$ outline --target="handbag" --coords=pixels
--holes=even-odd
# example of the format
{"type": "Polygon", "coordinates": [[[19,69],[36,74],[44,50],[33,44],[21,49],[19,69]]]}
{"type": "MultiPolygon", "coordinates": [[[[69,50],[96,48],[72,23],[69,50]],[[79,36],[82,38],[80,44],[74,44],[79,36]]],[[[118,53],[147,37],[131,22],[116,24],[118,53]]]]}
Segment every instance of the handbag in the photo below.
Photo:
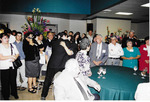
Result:
{"type": "MultiPolygon", "coordinates": [[[[17,69],[22,66],[22,62],[20,61],[20,57],[19,57],[13,62],[12,62],[15,69],[17,69]]],[[[13,51],[12,48],[13,48],[12,44],[10,44],[11,46],[11,55],[13,55],[13,51]]]]}

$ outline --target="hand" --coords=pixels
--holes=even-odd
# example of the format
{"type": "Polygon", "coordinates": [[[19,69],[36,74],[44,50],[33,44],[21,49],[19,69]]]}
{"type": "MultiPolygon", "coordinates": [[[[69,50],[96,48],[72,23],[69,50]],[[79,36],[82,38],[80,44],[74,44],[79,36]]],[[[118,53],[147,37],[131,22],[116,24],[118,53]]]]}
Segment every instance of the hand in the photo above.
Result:
{"type": "Polygon", "coordinates": [[[18,59],[13,55],[12,56],[11,54],[10,59],[14,60],[18,59]]]}
{"type": "Polygon", "coordinates": [[[94,86],[95,90],[98,90],[96,91],[100,92],[101,88],[99,84],[98,83],[94,86]]]}
{"type": "Polygon", "coordinates": [[[98,61],[98,65],[100,65],[102,62],[103,61],[98,61]]]}
{"type": "Polygon", "coordinates": [[[89,77],[92,76],[92,72],[90,71],[88,75],[89,77]]]}
{"type": "Polygon", "coordinates": [[[66,43],[62,41],[60,43],[61,46],[65,47],[66,45],[66,43]]]}
{"type": "Polygon", "coordinates": [[[94,61],[93,62],[97,67],[99,65],[98,62],[94,61]]]}
{"type": "Polygon", "coordinates": [[[127,59],[131,60],[135,58],[134,57],[130,57],[127,59]]]}
{"type": "Polygon", "coordinates": [[[41,51],[45,50],[44,49],[44,47],[39,50],[41,51]]]}
{"type": "Polygon", "coordinates": [[[148,65],[149,61],[149,60],[145,60],[145,61],[148,65]]]}

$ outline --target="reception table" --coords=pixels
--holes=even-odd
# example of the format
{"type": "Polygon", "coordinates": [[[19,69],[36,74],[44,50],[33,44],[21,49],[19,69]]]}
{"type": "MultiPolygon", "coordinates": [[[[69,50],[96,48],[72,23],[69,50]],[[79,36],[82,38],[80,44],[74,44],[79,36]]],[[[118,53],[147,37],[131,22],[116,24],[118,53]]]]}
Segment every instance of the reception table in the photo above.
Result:
{"type": "Polygon", "coordinates": [[[98,93],[95,89],[91,88],[90,89],[93,94],[96,93],[100,95],[100,99],[103,100],[134,100],[134,97],[137,86],[140,83],[147,82],[149,81],[149,77],[148,76],[143,79],[141,78],[140,73],[142,72],[138,71],[137,72],[136,71],[137,75],[133,75],[134,71],[133,69],[125,67],[119,66],[101,66],[101,67],[106,68],[106,75],[102,75],[106,77],[106,79],[100,78],[98,78],[99,75],[97,73],[100,67],[100,66],[96,66],[98,67],[91,67],[92,75],[90,78],[94,80],[99,83],[101,87],[101,91],[99,92],[98,93]]]}

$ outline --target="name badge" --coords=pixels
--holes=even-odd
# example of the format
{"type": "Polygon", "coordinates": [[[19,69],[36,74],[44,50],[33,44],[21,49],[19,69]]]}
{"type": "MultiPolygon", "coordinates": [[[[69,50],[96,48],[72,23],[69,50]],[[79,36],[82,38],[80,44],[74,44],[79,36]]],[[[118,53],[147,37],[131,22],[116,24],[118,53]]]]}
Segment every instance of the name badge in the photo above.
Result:
{"type": "Polygon", "coordinates": [[[135,50],[131,49],[130,48],[130,52],[133,52],[135,50]]]}
{"type": "Polygon", "coordinates": [[[147,48],[143,48],[143,50],[147,51],[147,48]]]}
{"type": "Polygon", "coordinates": [[[106,50],[102,50],[102,53],[106,53],[106,50]]]}

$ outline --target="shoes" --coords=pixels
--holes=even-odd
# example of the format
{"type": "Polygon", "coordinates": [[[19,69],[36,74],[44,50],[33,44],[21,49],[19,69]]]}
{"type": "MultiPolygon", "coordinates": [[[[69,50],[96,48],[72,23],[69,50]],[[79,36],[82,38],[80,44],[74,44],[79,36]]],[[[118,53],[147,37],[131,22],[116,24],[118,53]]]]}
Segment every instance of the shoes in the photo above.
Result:
{"type": "Polygon", "coordinates": [[[24,87],[20,87],[20,91],[23,91],[27,88],[24,87]]]}
{"type": "Polygon", "coordinates": [[[17,90],[20,90],[21,87],[19,86],[17,86],[17,90]]]}
{"type": "Polygon", "coordinates": [[[45,97],[41,97],[41,100],[46,100],[46,98],[45,97]]]}
{"type": "Polygon", "coordinates": [[[39,88],[36,86],[31,87],[34,89],[35,89],[39,88]]]}
{"type": "Polygon", "coordinates": [[[36,93],[36,90],[32,88],[30,88],[29,87],[28,92],[32,93],[36,93]]]}
{"type": "Polygon", "coordinates": [[[17,95],[10,94],[13,96],[14,96],[15,99],[19,99],[19,96],[17,95]]]}

